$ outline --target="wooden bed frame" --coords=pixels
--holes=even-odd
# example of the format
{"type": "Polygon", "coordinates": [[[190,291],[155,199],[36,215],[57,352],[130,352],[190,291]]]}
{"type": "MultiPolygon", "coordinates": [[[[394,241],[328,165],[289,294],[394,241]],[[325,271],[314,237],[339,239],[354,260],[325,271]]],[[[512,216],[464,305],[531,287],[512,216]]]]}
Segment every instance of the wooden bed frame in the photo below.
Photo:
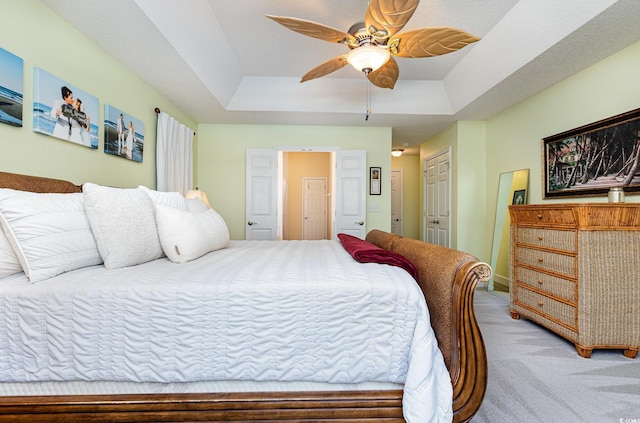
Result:
{"type": "MultiPolygon", "coordinates": [[[[259,392],[253,393],[128,394],[106,395],[26,396],[0,397],[0,421],[23,422],[50,422],[54,421],[77,422],[165,422],[226,421],[259,422],[275,421],[302,422],[402,422],[402,390],[378,391],[259,392]]],[[[419,270],[419,282],[429,307],[432,325],[452,380],[454,422],[467,422],[474,416],[483,401],[487,380],[487,359],[483,340],[474,314],[473,295],[478,282],[487,280],[491,273],[490,267],[470,254],[373,229],[367,236],[367,240],[385,249],[398,252],[412,261],[419,270]]],[[[36,192],[80,192],[82,187],[61,180],[0,172],[0,187],[36,192]]]]}

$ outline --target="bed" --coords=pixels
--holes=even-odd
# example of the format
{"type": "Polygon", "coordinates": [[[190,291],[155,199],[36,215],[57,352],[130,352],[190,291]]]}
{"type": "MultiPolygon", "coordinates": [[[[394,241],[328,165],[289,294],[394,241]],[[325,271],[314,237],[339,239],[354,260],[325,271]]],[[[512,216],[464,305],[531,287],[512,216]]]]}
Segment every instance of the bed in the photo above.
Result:
{"type": "MultiPolygon", "coordinates": [[[[83,267],[51,276],[47,266],[31,269],[29,277],[43,279],[31,285],[26,275],[19,273],[0,279],[3,323],[0,333],[0,393],[0,420],[21,421],[279,421],[400,422],[450,418],[457,423],[470,420],[483,402],[487,376],[486,352],[473,311],[473,295],[476,284],[490,277],[490,267],[469,254],[373,229],[365,238],[376,258],[404,260],[415,268],[417,284],[405,269],[371,262],[358,264],[339,241],[303,242],[232,241],[222,248],[176,265],[171,253],[141,264],[105,269],[112,261],[103,264],[87,261],[83,267]],[[211,279],[228,281],[212,288],[211,279]]],[[[66,181],[0,172],[0,188],[37,193],[81,193],[83,188],[66,181]]]]}

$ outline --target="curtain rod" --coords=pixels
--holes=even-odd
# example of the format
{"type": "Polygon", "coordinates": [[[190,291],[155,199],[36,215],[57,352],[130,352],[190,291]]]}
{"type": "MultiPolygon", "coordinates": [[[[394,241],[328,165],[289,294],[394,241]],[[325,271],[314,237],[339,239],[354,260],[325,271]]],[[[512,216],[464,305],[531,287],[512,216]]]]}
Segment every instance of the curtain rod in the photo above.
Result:
{"type": "MultiPolygon", "coordinates": [[[[157,107],[155,108],[154,109],[155,113],[158,114],[162,111],[157,107]]],[[[195,137],[196,133],[194,130],[194,135],[195,137]]]]}

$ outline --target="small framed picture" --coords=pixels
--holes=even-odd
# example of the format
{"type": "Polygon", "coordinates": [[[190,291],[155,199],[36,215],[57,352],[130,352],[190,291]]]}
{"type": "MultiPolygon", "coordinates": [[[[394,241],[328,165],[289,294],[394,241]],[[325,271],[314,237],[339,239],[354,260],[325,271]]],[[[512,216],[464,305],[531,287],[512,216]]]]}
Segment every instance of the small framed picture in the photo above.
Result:
{"type": "Polygon", "coordinates": [[[105,105],[104,132],[105,136],[104,149],[105,153],[119,156],[140,163],[143,161],[144,142],[145,131],[143,122],[109,104],[105,105]]]}
{"type": "Polygon", "coordinates": [[[381,195],[381,167],[370,167],[370,195],[381,195]]]}
{"type": "Polygon", "coordinates": [[[518,190],[514,191],[512,203],[512,205],[516,205],[525,204],[526,200],[526,191],[527,190],[523,189],[522,190],[518,190]]]}

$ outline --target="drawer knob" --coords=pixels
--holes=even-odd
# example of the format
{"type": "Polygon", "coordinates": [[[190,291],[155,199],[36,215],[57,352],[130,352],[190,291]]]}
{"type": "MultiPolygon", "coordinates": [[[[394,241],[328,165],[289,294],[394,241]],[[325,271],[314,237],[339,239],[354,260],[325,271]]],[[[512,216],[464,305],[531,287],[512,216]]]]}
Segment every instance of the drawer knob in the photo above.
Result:
{"type": "Polygon", "coordinates": [[[545,304],[541,301],[539,301],[538,304],[539,307],[541,307],[545,304]]]}
{"type": "Polygon", "coordinates": [[[540,257],[539,259],[538,257],[538,262],[541,263],[545,260],[544,259],[540,257]]]}
{"type": "Polygon", "coordinates": [[[538,214],[537,217],[538,219],[542,219],[543,217],[543,215],[542,214],[538,214]]]}
{"type": "Polygon", "coordinates": [[[541,241],[543,240],[543,237],[542,236],[538,236],[538,240],[541,241]]]}
{"type": "Polygon", "coordinates": [[[538,280],[538,284],[541,285],[543,285],[543,281],[542,280],[538,280]]]}

